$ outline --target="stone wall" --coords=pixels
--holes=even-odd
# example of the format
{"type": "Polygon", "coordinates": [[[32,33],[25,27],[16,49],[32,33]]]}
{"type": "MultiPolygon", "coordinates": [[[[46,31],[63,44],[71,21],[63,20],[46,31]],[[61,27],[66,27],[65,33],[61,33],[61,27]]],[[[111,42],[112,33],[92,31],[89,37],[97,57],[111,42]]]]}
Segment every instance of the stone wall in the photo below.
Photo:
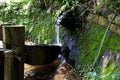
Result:
{"type": "MultiPolygon", "coordinates": [[[[108,15],[106,19],[104,16],[100,16],[95,14],[89,14],[87,18],[87,20],[91,23],[101,25],[102,27],[106,27],[109,22],[110,22],[113,14],[108,15]]],[[[116,34],[120,35],[120,16],[116,16],[110,27],[110,30],[113,32],[118,33],[116,34]]]]}

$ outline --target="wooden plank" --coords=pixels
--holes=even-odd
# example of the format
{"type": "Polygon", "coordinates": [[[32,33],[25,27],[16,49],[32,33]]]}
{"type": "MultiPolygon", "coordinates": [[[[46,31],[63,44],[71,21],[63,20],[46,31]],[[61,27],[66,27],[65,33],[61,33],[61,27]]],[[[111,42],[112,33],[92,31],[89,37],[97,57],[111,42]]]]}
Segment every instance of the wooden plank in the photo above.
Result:
{"type": "Polygon", "coordinates": [[[6,49],[4,49],[0,48],[0,80],[4,80],[4,51],[6,51],[6,49]]]}

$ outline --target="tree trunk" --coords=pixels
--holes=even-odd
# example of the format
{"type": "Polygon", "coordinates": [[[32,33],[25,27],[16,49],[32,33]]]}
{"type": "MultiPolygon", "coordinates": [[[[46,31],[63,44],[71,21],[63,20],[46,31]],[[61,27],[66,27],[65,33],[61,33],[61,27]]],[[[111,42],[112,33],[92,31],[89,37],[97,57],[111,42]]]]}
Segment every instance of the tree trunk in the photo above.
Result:
{"type": "Polygon", "coordinates": [[[25,31],[23,26],[4,26],[3,29],[3,36],[4,48],[13,50],[15,54],[14,53],[15,58],[14,65],[15,80],[24,80],[24,31],[25,31]]]}

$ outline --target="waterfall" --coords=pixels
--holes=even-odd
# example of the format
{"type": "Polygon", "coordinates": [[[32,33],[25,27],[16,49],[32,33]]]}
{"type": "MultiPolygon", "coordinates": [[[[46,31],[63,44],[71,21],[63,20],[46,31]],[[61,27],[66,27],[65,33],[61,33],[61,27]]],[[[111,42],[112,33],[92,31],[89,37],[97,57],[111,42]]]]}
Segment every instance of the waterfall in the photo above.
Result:
{"type": "Polygon", "coordinates": [[[56,37],[56,44],[61,46],[59,35],[59,27],[56,23],[55,27],[56,37]]]}
{"type": "MultiPolygon", "coordinates": [[[[56,38],[56,44],[60,46],[61,46],[60,39],[59,31],[59,27],[57,23],[55,26],[56,38]]],[[[66,64],[66,60],[61,53],[60,55],[59,53],[58,58],[60,61],[62,63],[58,66],[62,66],[65,62],[66,64]]]]}
{"type": "Polygon", "coordinates": [[[63,16],[64,15],[60,15],[59,18],[58,16],[55,22],[56,24],[55,25],[56,37],[56,44],[60,45],[61,46],[59,35],[59,26],[62,20],[63,16]]]}

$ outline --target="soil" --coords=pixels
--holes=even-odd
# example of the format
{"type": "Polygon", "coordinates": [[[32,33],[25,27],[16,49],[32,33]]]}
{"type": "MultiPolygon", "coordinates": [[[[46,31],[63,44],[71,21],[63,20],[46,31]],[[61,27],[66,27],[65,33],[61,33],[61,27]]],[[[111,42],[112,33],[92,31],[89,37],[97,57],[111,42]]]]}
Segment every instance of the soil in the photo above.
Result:
{"type": "Polygon", "coordinates": [[[71,72],[71,69],[69,65],[65,64],[64,64],[60,66],[60,62],[57,60],[52,63],[47,65],[38,65],[36,66],[27,64],[23,65],[25,66],[24,69],[24,80],[84,80],[82,78],[78,77],[75,73],[71,72]]]}

